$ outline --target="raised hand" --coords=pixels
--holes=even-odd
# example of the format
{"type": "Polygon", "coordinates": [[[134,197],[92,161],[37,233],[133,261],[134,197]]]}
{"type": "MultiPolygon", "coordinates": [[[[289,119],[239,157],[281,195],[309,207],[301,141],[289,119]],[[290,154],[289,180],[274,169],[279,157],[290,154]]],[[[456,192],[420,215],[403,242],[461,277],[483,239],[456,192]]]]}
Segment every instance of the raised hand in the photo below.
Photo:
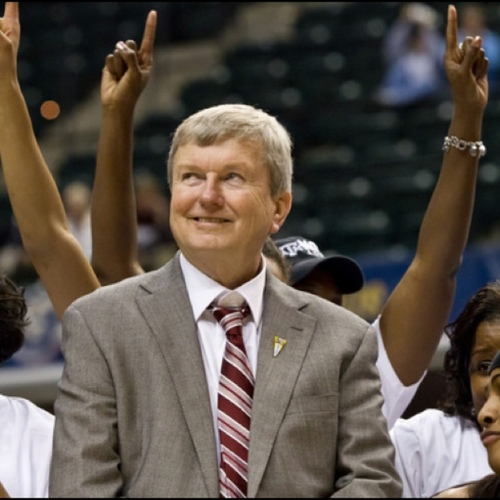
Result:
{"type": "Polygon", "coordinates": [[[132,40],[125,42],[121,41],[116,44],[114,52],[106,57],[105,65],[103,71],[101,86],[101,97],[103,106],[110,105],[117,101],[128,102],[133,106],[149,81],[153,60],[153,53],[157,21],[157,11],[151,10],[147,17],[141,46],[138,51],[136,42],[132,40]]]}
{"type": "MultiPolygon", "coordinates": [[[[479,156],[471,156],[468,151],[451,147],[444,152],[440,174],[422,221],[415,255],[408,269],[387,300],[380,318],[381,331],[385,348],[395,372],[405,386],[416,384],[428,369],[441,339],[455,296],[457,275],[467,243],[474,206],[479,156]]],[[[446,35],[446,48],[443,61],[453,98],[453,111],[447,136],[470,142],[480,141],[485,107],[488,100],[487,61],[480,37],[465,39],[460,47],[457,42],[457,11],[451,4],[448,9],[448,19],[446,35]]],[[[426,159],[422,159],[423,167],[426,159]]]]}
{"type": "Polygon", "coordinates": [[[96,289],[99,283],[80,245],[68,228],[68,224],[63,204],[54,178],[43,157],[34,133],[28,109],[17,78],[16,63],[21,33],[18,2],[6,2],[4,15],[0,21],[0,149],[3,176],[16,221],[19,228],[24,246],[49,296],[55,311],[60,319],[68,305],[76,299],[96,289]]]}
{"type": "Polygon", "coordinates": [[[18,2],[5,2],[4,16],[0,18],[0,73],[2,77],[8,74],[16,74],[16,60],[19,47],[21,31],[19,20],[19,9],[18,2]]]}
{"type": "Polygon", "coordinates": [[[137,245],[137,219],[133,175],[133,128],[134,112],[137,101],[149,80],[153,62],[153,52],[158,14],[153,9],[147,16],[142,42],[138,51],[135,41],[117,42],[114,52],[106,57],[101,82],[101,95],[102,117],[92,200],[92,263],[102,283],[107,284],[144,272],[139,263],[137,245]]]}
{"type": "Polygon", "coordinates": [[[461,102],[484,108],[488,100],[488,81],[487,77],[488,67],[488,60],[482,45],[482,40],[480,36],[473,37],[469,36],[459,44],[457,40],[457,12],[455,7],[450,5],[448,9],[448,20],[446,34],[446,49],[444,57],[444,66],[451,88],[455,103],[461,102]]]}

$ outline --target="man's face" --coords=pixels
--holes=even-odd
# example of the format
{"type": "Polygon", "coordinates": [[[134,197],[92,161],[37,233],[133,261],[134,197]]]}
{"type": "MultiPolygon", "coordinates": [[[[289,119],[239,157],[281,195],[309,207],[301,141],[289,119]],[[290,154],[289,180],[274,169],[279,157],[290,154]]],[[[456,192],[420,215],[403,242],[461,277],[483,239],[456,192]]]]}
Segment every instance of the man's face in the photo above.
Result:
{"type": "Polygon", "coordinates": [[[262,161],[259,149],[252,143],[230,139],[210,146],[201,146],[191,143],[179,147],[174,160],[170,221],[171,228],[180,249],[191,262],[203,269],[202,263],[207,259],[226,259],[228,264],[237,266],[246,261],[259,262],[263,243],[267,236],[278,231],[290,210],[291,194],[287,193],[272,197],[270,193],[270,173],[262,161]]]}

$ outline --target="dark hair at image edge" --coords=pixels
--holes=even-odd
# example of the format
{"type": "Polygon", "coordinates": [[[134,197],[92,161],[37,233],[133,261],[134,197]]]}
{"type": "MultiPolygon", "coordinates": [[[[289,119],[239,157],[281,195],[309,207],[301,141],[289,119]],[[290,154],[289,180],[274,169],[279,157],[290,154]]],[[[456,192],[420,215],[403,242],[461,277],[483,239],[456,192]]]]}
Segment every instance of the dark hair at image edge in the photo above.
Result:
{"type": "Polygon", "coordinates": [[[500,498],[500,477],[495,474],[491,474],[481,479],[476,482],[471,486],[469,498],[500,498]]]}
{"type": "Polygon", "coordinates": [[[29,323],[27,316],[27,307],[24,296],[24,289],[18,286],[6,276],[0,276],[0,364],[6,361],[22,347],[24,340],[24,329],[29,323]]]}
{"type": "Polygon", "coordinates": [[[487,284],[481,288],[470,298],[457,318],[445,327],[445,333],[450,341],[450,346],[444,357],[444,369],[447,390],[444,399],[439,402],[439,406],[445,414],[452,416],[457,415],[464,417],[478,425],[474,410],[470,386],[469,367],[471,354],[478,328],[481,323],[500,321],[500,279],[487,284]]]}

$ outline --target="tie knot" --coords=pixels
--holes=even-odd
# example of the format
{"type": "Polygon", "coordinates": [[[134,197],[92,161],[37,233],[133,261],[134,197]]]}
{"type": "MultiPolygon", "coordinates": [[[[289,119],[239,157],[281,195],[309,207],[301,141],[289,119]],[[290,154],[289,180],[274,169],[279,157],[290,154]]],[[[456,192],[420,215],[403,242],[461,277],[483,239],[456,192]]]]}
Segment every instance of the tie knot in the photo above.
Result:
{"type": "Polygon", "coordinates": [[[237,327],[241,328],[243,324],[243,319],[247,317],[250,313],[249,307],[245,304],[237,307],[223,307],[216,305],[211,307],[214,318],[219,322],[226,333],[227,333],[237,327]]]}
{"type": "Polygon", "coordinates": [[[232,291],[213,301],[215,302],[210,307],[215,318],[221,325],[225,332],[229,336],[241,336],[241,329],[244,318],[250,314],[249,308],[243,297],[238,292],[232,291]]]}
{"type": "Polygon", "coordinates": [[[246,304],[245,300],[242,295],[238,292],[234,290],[224,293],[216,298],[214,302],[216,306],[227,308],[238,308],[242,307],[246,304]]]}
{"type": "Polygon", "coordinates": [[[212,307],[212,311],[215,318],[222,326],[226,332],[231,329],[235,327],[241,327],[244,318],[249,315],[250,312],[248,306],[245,305],[237,307],[221,307],[216,305],[212,307]]]}

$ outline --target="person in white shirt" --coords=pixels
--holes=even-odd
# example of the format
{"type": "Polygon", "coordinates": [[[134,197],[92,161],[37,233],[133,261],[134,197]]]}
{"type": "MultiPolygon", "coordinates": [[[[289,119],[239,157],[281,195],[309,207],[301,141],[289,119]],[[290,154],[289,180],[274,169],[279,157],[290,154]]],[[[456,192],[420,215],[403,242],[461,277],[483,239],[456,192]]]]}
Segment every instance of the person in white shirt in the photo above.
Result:
{"type": "MultiPolygon", "coordinates": [[[[403,497],[430,497],[446,488],[480,478],[491,472],[487,462],[486,453],[479,439],[476,416],[484,401],[488,367],[500,344],[498,321],[500,317],[499,283],[495,283],[480,290],[468,303],[458,318],[444,330],[450,341],[450,347],[445,356],[444,368],[450,379],[451,392],[441,410],[429,409],[407,420],[399,418],[390,431],[396,450],[396,465],[403,482],[403,497]]],[[[468,129],[462,129],[468,138],[479,141],[483,115],[488,96],[487,61],[480,37],[467,37],[458,48],[456,44],[456,9],[450,5],[449,12],[445,61],[448,60],[447,71],[454,68],[461,70],[454,76],[464,84],[462,88],[468,97],[459,99],[454,87],[454,117],[462,117],[468,129]]],[[[477,168],[477,159],[466,144],[463,149],[445,143],[445,157],[453,153],[456,160],[468,161],[470,166],[477,168]]],[[[448,175],[457,175],[461,172],[453,169],[448,175]]],[[[446,246],[446,251],[453,252],[452,246],[446,246]]],[[[474,199],[474,189],[469,195],[474,199]]],[[[424,316],[430,311],[421,311],[424,316]]],[[[443,228],[449,223],[443,221],[443,228]]],[[[462,164],[467,169],[467,163],[462,164]]],[[[454,133],[451,129],[449,135],[454,133]]]]}
{"type": "MultiPolygon", "coordinates": [[[[456,278],[467,242],[473,211],[479,160],[485,150],[480,140],[484,112],[488,98],[487,65],[480,39],[468,39],[460,50],[457,44],[457,16],[455,7],[450,6],[448,14],[447,43],[444,64],[453,97],[454,111],[448,132],[440,175],[421,224],[415,255],[409,267],[387,300],[374,324],[378,340],[379,355],[377,365],[381,376],[384,399],[384,412],[390,429],[407,408],[425,375],[441,339],[455,296],[456,278]],[[467,141],[472,150],[446,146],[451,137],[458,137],[467,141]]],[[[337,255],[325,256],[313,242],[299,237],[276,240],[277,245],[292,264],[290,284],[298,289],[308,291],[341,305],[343,294],[360,290],[359,278],[348,259],[337,255]]]]}
{"type": "MultiPolygon", "coordinates": [[[[487,451],[488,461],[491,468],[494,472],[486,475],[479,479],[464,484],[460,484],[444,490],[433,496],[433,498],[496,498],[500,497],[500,455],[498,445],[498,440],[500,433],[500,351],[499,350],[493,359],[488,371],[489,379],[486,389],[487,398],[480,411],[478,417],[478,422],[481,427],[481,433],[480,435],[483,445],[487,451]]],[[[473,455],[475,450],[469,450],[473,455]]]]}
{"type": "Polygon", "coordinates": [[[52,451],[52,442],[54,422],[54,416],[50,413],[24,398],[0,395],[0,480],[10,496],[16,498],[44,498],[48,496],[49,471],[52,451]]]}
{"type": "MultiPolygon", "coordinates": [[[[51,459],[54,415],[40,408],[27,399],[14,397],[8,397],[0,394],[0,482],[9,496],[19,498],[47,497],[48,493],[49,468],[51,459]]],[[[24,330],[29,321],[23,289],[6,276],[0,276],[0,365],[8,360],[22,347],[24,339],[24,330]]]]}
{"type": "Polygon", "coordinates": [[[448,389],[438,409],[427,409],[408,419],[399,419],[390,431],[396,450],[396,465],[403,482],[403,497],[430,497],[448,488],[480,479],[492,472],[485,449],[480,438],[480,426],[477,417],[486,399],[486,388],[489,379],[488,372],[492,360],[500,348],[500,281],[495,281],[482,287],[472,296],[456,319],[445,330],[451,345],[445,354],[444,365],[448,389]]]}
{"type": "MultiPolygon", "coordinates": [[[[19,84],[17,72],[17,60],[21,34],[18,2],[6,2],[3,15],[0,19],[0,150],[4,180],[23,243],[49,296],[57,316],[61,319],[66,307],[75,299],[98,288],[100,284],[81,245],[70,230],[62,199],[50,170],[45,163],[35,136],[26,103],[19,84]]],[[[49,470],[51,459],[54,416],[25,399],[0,395],[0,495],[23,498],[48,497],[49,470]]],[[[6,361],[23,346],[24,329],[27,324],[25,299],[22,291],[7,277],[0,277],[0,362],[6,361]]],[[[150,39],[156,27],[155,13],[151,12],[146,23],[146,38],[150,39]]],[[[144,55],[152,51],[152,46],[144,44],[144,55]]]]}

